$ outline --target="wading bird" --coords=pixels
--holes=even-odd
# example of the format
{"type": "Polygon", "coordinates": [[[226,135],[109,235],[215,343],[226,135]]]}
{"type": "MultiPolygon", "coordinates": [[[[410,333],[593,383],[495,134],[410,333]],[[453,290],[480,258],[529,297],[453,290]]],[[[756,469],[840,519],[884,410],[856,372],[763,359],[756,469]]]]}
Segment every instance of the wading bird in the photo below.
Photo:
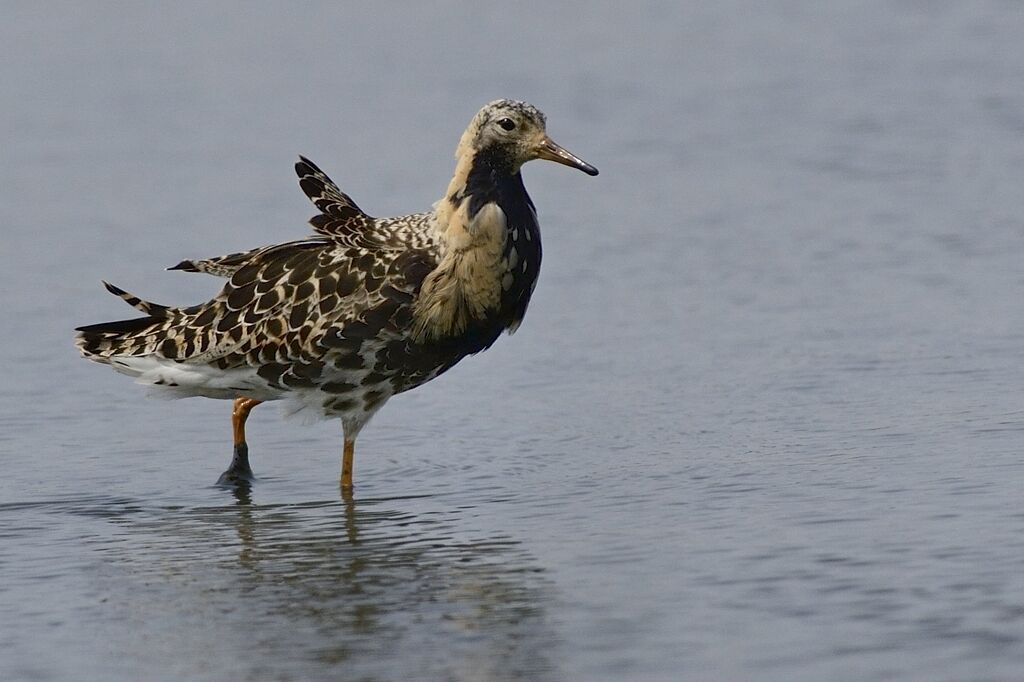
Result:
{"type": "Polygon", "coordinates": [[[143,317],[79,327],[76,344],[84,357],[106,365],[172,397],[200,396],[233,400],[234,457],[221,482],[251,479],[244,425],[251,409],[263,401],[286,400],[292,411],[340,418],[344,427],[341,488],[351,490],[354,444],[360,430],[391,396],[430,381],[463,358],[490,347],[504,330],[511,333],[520,325],[538,277],[542,248],[535,209],[519,172],[526,161],[546,158],[596,176],[599,171],[552,141],[546,133],[544,114],[528,103],[504,99],[485,105],[473,118],[457,146],[455,172],[442,199],[428,212],[389,218],[374,218],[365,213],[316,166],[302,156],[295,166],[301,188],[321,212],[310,220],[315,236],[208,259],[184,261],[170,269],[227,277],[225,287],[211,301],[191,307],[171,307],[145,301],[107,283],[106,288],[143,313],[143,317]]]}

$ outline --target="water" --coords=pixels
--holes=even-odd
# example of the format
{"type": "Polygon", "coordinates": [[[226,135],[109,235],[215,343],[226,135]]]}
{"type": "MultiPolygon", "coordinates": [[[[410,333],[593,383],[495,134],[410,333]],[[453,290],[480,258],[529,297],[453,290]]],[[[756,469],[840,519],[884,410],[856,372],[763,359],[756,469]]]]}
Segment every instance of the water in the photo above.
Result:
{"type": "Polygon", "coordinates": [[[450,3],[417,9],[76,5],[57,12],[25,5],[8,7],[0,32],[2,80],[0,194],[4,379],[0,399],[0,677],[6,680],[435,679],[1016,680],[1024,676],[1024,403],[1024,273],[1024,10],[1016,3],[890,2],[589,6],[585,11],[450,3]],[[382,216],[425,208],[444,191],[460,131],[478,106],[499,95],[526,98],[547,111],[551,136],[603,171],[596,179],[553,164],[532,163],[524,172],[545,232],[545,268],[522,330],[431,384],[392,401],[359,438],[354,499],[338,495],[340,425],[291,423],[269,406],[255,410],[248,429],[258,483],[247,495],[211,486],[229,459],[229,405],[213,401],[148,401],[126,379],[75,357],[70,328],[129,312],[98,286],[101,277],[160,302],[189,304],[213,294],[216,281],[159,270],[180,260],[298,237],[311,208],[294,185],[290,164],[299,152],[317,161],[369,212],[382,216]]]}

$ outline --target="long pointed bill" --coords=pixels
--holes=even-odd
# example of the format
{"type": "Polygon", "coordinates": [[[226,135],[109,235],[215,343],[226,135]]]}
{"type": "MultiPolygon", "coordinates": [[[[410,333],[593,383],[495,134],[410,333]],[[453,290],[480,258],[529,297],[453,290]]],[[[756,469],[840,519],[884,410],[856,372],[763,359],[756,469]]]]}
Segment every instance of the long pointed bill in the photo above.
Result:
{"type": "Polygon", "coordinates": [[[537,157],[566,165],[580,170],[591,176],[596,176],[599,172],[597,168],[585,162],[545,136],[537,150],[537,157]]]}

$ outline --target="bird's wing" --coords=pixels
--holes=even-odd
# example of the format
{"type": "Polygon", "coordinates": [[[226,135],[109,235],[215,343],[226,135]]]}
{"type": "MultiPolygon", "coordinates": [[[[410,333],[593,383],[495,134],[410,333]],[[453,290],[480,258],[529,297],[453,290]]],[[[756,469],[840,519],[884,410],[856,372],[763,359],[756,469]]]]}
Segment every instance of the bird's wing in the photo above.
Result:
{"type": "Polygon", "coordinates": [[[222,291],[210,302],[185,310],[167,330],[159,351],[166,357],[189,364],[210,364],[224,369],[244,366],[257,367],[263,379],[282,388],[314,385],[328,355],[336,362],[361,363],[361,346],[365,340],[403,337],[412,323],[412,303],[426,275],[437,265],[432,254],[424,250],[371,250],[341,245],[333,240],[322,238],[284,244],[254,256],[232,274],[222,291]]]}
{"type": "Polygon", "coordinates": [[[309,223],[316,232],[337,239],[343,243],[358,246],[370,246],[375,240],[371,230],[375,224],[374,219],[361,210],[349,196],[341,191],[338,187],[323,171],[307,158],[300,156],[300,160],[294,165],[300,187],[322,213],[310,219],[309,223]]]}
{"type": "MultiPolygon", "coordinates": [[[[393,240],[392,234],[375,234],[376,221],[360,209],[350,197],[341,191],[333,181],[316,165],[301,155],[300,160],[295,166],[301,188],[322,213],[309,220],[315,232],[350,246],[358,246],[366,248],[387,248],[393,240]]],[[[167,269],[202,273],[228,278],[256,257],[265,258],[270,251],[281,245],[275,245],[203,259],[186,259],[167,269]]]]}
{"type": "Polygon", "coordinates": [[[261,248],[204,259],[186,259],[171,267],[167,270],[179,270],[187,272],[203,273],[221,277],[230,277],[249,260],[263,250],[263,246],[261,248]]]}
{"type": "Polygon", "coordinates": [[[167,269],[208,274],[221,277],[229,278],[241,268],[255,259],[266,258],[277,252],[292,250],[304,244],[319,246],[327,243],[323,237],[312,237],[308,239],[261,247],[245,251],[204,259],[190,259],[184,260],[167,269]]]}

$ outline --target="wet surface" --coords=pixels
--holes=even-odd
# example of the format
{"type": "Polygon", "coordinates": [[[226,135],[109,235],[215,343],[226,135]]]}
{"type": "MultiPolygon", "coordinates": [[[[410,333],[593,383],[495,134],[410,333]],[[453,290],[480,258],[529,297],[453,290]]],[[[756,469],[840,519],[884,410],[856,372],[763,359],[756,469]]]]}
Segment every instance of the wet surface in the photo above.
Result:
{"type": "Polygon", "coordinates": [[[54,16],[26,7],[12,10],[0,30],[7,107],[0,109],[0,221],[4,225],[0,343],[6,354],[0,405],[0,678],[17,680],[306,679],[1019,679],[1024,665],[1024,356],[1024,93],[1024,12],[1014,3],[873,2],[842,9],[788,1],[764,10],[726,2],[695,10],[667,4],[574,13],[538,6],[523,12],[460,6],[398,11],[76,8],[54,16]],[[272,405],[255,409],[248,428],[255,484],[235,492],[212,485],[231,459],[228,402],[147,400],[127,379],[75,357],[71,328],[131,312],[101,289],[100,277],[161,303],[194,304],[217,290],[209,277],[160,272],[179,261],[300,237],[311,211],[290,173],[295,154],[307,154],[373,215],[423,210],[445,190],[457,137],[480,104],[500,96],[522,97],[546,110],[552,137],[603,171],[597,178],[539,162],[523,171],[544,231],[546,262],[523,329],[429,385],[391,401],[358,440],[354,497],[339,494],[340,424],[285,421],[272,405]]]}

